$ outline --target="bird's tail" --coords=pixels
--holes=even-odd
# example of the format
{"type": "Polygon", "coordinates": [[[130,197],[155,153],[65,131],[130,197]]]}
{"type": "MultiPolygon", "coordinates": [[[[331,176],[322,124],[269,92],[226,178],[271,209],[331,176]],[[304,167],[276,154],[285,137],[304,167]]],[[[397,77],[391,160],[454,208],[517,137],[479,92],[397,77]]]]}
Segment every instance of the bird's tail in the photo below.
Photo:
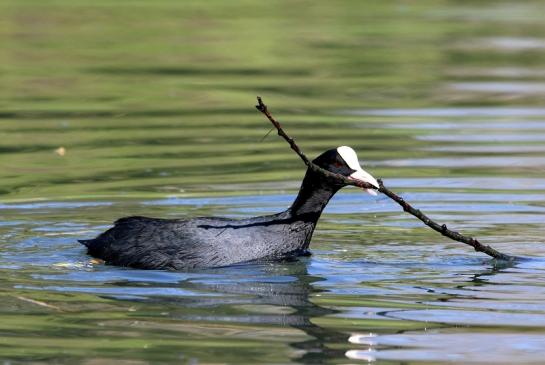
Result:
{"type": "Polygon", "coordinates": [[[93,244],[95,240],[96,239],[90,239],[88,240],[78,240],[78,242],[82,244],[88,248],[90,248],[93,244]]]}

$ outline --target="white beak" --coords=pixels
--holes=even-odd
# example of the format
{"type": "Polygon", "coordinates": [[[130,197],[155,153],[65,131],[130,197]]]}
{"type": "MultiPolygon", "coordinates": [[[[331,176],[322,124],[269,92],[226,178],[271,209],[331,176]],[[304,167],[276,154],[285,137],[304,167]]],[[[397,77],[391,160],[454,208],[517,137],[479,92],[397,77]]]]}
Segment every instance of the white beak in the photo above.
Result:
{"type": "MultiPolygon", "coordinates": [[[[366,182],[370,184],[379,188],[379,185],[376,179],[371,175],[360,167],[348,177],[357,180],[366,182]]],[[[377,195],[377,191],[373,189],[365,189],[368,193],[375,196],[377,195]]]]}
{"type": "MultiPolygon", "coordinates": [[[[337,151],[351,169],[356,171],[350,175],[349,178],[365,182],[370,184],[379,188],[379,184],[375,178],[367,172],[362,169],[359,163],[359,161],[355,152],[351,147],[345,146],[337,147],[337,151]]],[[[365,189],[369,194],[377,196],[376,190],[372,189],[365,189]]]]}

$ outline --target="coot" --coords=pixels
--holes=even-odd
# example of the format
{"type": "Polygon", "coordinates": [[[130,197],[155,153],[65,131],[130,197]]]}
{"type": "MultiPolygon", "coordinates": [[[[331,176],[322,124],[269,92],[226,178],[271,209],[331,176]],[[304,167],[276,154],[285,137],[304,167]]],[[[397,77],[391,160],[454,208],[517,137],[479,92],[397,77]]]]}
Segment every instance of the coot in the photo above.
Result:
{"type": "MultiPolygon", "coordinates": [[[[307,250],[314,230],[321,213],[332,196],[344,185],[335,180],[331,180],[309,169],[306,173],[297,197],[292,205],[286,210],[277,214],[238,220],[212,217],[201,217],[190,219],[161,219],[136,216],[122,218],[116,221],[112,227],[94,239],[78,241],[88,248],[88,253],[94,257],[102,259],[108,264],[145,269],[157,269],[180,270],[217,267],[258,260],[278,260],[308,254],[307,250]]],[[[367,182],[378,187],[378,182],[368,173],[361,168],[356,154],[351,147],[342,146],[323,153],[313,161],[317,165],[332,172],[367,182]]],[[[377,194],[374,190],[368,189],[369,194],[377,194]]]]}

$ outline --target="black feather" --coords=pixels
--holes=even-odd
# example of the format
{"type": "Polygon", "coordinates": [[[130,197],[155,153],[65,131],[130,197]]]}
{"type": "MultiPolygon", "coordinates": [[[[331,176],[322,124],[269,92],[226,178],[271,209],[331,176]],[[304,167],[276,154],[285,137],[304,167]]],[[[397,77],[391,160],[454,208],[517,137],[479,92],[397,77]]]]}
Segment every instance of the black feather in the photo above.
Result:
{"type": "MultiPolygon", "coordinates": [[[[87,247],[89,254],[115,265],[149,269],[165,269],[180,270],[196,268],[225,266],[246,261],[278,259],[306,254],[316,224],[324,208],[330,199],[342,186],[334,185],[308,169],[297,198],[290,208],[279,214],[240,220],[221,218],[196,218],[185,220],[151,218],[139,216],[124,217],[116,221],[113,227],[102,233],[94,239],[78,241],[87,247]]],[[[349,174],[353,171],[348,166],[338,163],[344,161],[339,156],[335,148],[322,154],[314,162],[321,166],[337,173],[349,174]]]]}

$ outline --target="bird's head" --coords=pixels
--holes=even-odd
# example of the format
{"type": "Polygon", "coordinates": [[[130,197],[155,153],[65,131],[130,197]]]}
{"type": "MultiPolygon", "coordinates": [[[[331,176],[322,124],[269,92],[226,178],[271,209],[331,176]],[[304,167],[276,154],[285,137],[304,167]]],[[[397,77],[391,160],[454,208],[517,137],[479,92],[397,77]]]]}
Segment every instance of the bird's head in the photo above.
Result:
{"type": "MultiPolygon", "coordinates": [[[[342,175],[348,178],[365,182],[377,187],[378,188],[379,184],[375,178],[366,171],[362,169],[355,151],[351,147],[345,146],[341,146],[336,148],[328,150],[312,161],[320,167],[334,173],[342,175]]],[[[373,189],[364,189],[372,195],[377,195],[377,192],[373,189]]]]}

